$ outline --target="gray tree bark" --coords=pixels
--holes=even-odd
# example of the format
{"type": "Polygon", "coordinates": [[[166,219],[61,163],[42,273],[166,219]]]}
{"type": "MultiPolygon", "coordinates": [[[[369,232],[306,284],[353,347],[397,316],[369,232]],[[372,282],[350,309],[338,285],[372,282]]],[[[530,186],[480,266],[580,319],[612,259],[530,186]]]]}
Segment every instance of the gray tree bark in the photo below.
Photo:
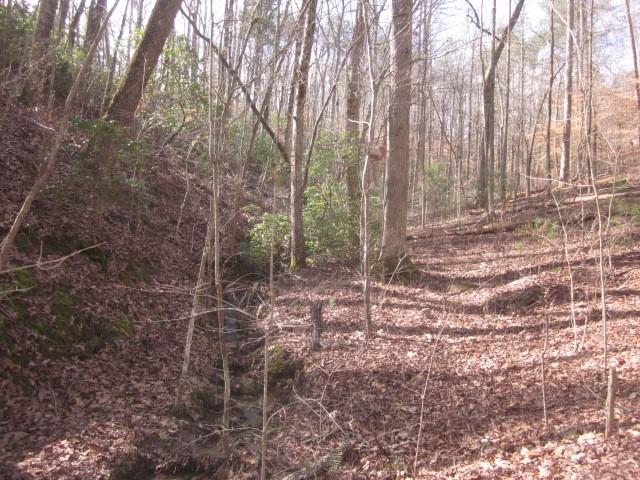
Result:
{"type": "Polygon", "coordinates": [[[494,142],[495,108],[494,104],[496,71],[497,65],[506,42],[508,32],[512,31],[518,19],[525,0],[519,0],[495,48],[492,48],[492,53],[489,66],[484,75],[483,92],[483,112],[484,128],[483,139],[479,156],[478,189],[477,201],[479,206],[483,208],[490,208],[490,175],[492,178],[492,170],[490,170],[494,163],[494,142]]]}
{"type": "Polygon", "coordinates": [[[573,65],[574,61],[573,48],[574,8],[574,0],[567,0],[567,21],[566,44],[566,68],[564,100],[564,114],[562,140],[562,154],[560,166],[560,177],[562,181],[567,182],[570,176],[571,131],[572,123],[572,105],[573,83],[573,65]]]}
{"type": "Polygon", "coordinates": [[[34,33],[34,52],[38,55],[43,56],[47,49],[48,49],[55,22],[58,0],[41,0],[34,33]]]}
{"type": "Polygon", "coordinates": [[[396,262],[406,254],[406,242],[408,199],[409,147],[411,91],[412,33],[412,0],[392,0],[393,13],[392,46],[393,78],[392,95],[389,114],[389,154],[385,169],[385,185],[384,224],[380,257],[385,272],[395,267],[396,262]]]}
{"type": "Polygon", "coordinates": [[[546,189],[549,193],[551,189],[552,170],[551,163],[551,132],[553,97],[553,85],[555,76],[554,69],[555,39],[554,16],[554,12],[555,0],[551,0],[550,13],[550,62],[549,85],[549,91],[547,107],[546,141],[546,153],[545,166],[547,182],[546,189]]]}
{"type": "Polygon", "coordinates": [[[107,110],[106,119],[115,121],[123,126],[130,126],[133,122],[134,115],[141,99],[143,91],[155,68],[166,41],[173,27],[174,19],[183,0],[157,0],[140,43],[129,65],[124,79],[114,96],[107,110]]]}
{"type": "Polygon", "coordinates": [[[349,78],[347,90],[346,109],[346,123],[345,127],[349,148],[346,155],[346,183],[347,195],[349,199],[351,211],[356,212],[358,207],[359,193],[358,183],[359,179],[358,173],[359,169],[360,150],[358,146],[359,139],[361,96],[360,64],[364,42],[364,7],[359,0],[356,9],[356,19],[353,37],[353,46],[351,52],[349,78]]]}
{"type": "Polygon", "coordinates": [[[306,9],[304,30],[301,49],[295,72],[295,97],[292,115],[292,137],[290,179],[291,252],[290,267],[294,269],[305,264],[306,259],[303,224],[304,145],[305,123],[305,106],[307,94],[308,81],[311,52],[315,35],[317,0],[309,0],[306,9]]]}
{"type": "Polygon", "coordinates": [[[638,137],[639,141],[638,145],[640,146],[640,77],[638,63],[637,52],[634,28],[630,5],[630,0],[626,0],[626,8],[627,16],[633,60],[634,70],[635,84],[636,104],[638,112],[638,137]]]}

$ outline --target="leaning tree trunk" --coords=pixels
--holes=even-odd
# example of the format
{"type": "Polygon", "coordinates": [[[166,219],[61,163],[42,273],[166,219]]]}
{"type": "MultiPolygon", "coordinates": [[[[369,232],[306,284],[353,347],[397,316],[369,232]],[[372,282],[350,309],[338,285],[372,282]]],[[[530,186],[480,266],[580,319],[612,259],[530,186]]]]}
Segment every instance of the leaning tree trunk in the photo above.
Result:
{"type": "Polygon", "coordinates": [[[385,169],[385,185],[384,224],[380,257],[384,273],[395,271],[399,260],[405,256],[407,248],[406,241],[408,201],[409,138],[410,126],[412,41],[412,0],[392,0],[393,15],[392,56],[393,66],[393,88],[389,111],[389,154],[385,169]]]}
{"type": "Polygon", "coordinates": [[[305,122],[305,105],[307,93],[310,60],[316,25],[316,18],[317,0],[309,0],[305,17],[305,24],[301,49],[295,73],[295,97],[292,116],[292,138],[290,182],[291,234],[291,254],[290,265],[292,269],[305,264],[305,250],[303,224],[304,144],[305,122]]]}
{"type": "Polygon", "coordinates": [[[122,126],[131,126],[135,113],[141,100],[143,91],[155,68],[166,41],[173,27],[174,19],[183,0],[157,0],[149,19],[147,27],[130,63],[124,79],[114,96],[107,110],[106,119],[115,121],[122,126]]]}
{"type": "Polygon", "coordinates": [[[574,0],[567,0],[567,21],[566,44],[566,71],[564,101],[564,115],[562,139],[562,154],[560,168],[560,177],[562,181],[567,182],[570,176],[570,162],[571,140],[573,74],[573,40],[574,18],[574,0]]]}

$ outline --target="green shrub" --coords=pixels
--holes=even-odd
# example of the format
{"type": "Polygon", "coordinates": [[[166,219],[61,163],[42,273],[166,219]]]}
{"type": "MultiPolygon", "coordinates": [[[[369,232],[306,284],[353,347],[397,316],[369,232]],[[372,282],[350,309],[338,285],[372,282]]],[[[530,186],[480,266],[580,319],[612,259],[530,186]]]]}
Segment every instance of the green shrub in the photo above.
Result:
{"type": "Polygon", "coordinates": [[[315,257],[317,261],[328,260],[349,261],[357,254],[358,217],[350,213],[346,193],[342,185],[333,185],[329,182],[323,185],[308,187],[305,196],[306,203],[303,213],[304,219],[306,248],[308,253],[315,257]]]}
{"type": "Polygon", "coordinates": [[[637,198],[626,198],[617,198],[612,202],[611,213],[613,217],[619,216],[637,225],[640,225],[640,203],[637,198]]]}
{"type": "MultiPolygon", "coordinates": [[[[269,264],[273,231],[275,227],[274,246],[274,262],[281,264],[285,264],[288,257],[288,250],[290,234],[290,220],[288,215],[267,213],[257,216],[254,212],[254,216],[249,218],[253,225],[250,233],[248,246],[243,253],[248,259],[251,264],[254,264],[257,270],[264,272],[269,264]]],[[[255,211],[256,206],[250,206],[245,208],[245,212],[255,211]]]]}

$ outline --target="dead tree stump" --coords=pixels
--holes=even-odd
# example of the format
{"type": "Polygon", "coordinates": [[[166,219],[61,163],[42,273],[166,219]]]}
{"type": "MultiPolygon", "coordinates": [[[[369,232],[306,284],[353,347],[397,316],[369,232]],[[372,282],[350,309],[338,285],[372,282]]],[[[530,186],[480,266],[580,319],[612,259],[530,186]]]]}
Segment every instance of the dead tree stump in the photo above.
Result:
{"type": "Polygon", "coordinates": [[[323,303],[320,301],[316,301],[311,304],[310,308],[312,324],[311,349],[316,351],[321,349],[320,339],[323,328],[322,315],[323,303]]]}
{"type": "Polygon", "coordinates": [[[616,369],[612,367],[609,370],[608,385],[606,405],[605,439],[616,434],[615,407],[616,385],[616,369]]]}

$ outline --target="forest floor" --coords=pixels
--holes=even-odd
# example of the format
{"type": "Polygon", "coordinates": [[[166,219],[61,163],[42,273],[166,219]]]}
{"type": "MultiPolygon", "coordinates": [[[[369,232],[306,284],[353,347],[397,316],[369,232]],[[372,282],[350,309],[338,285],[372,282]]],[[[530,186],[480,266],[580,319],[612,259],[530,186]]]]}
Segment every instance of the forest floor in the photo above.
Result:
{"type": "MultiPolygon", "coordinates": [[[[454,222],[414,233],[410,251],[419,269],[418,279],[405,284],[376,284],[373,295],[373,338],[365,344],[361,330],[361,280],[342,271],[316,270],[279,292],[279,320],[292,331],[280,336],[280,341],[304,353],[308,340],[289,327],[307,322],[305,306],[310,296],[325,300],[326,329],[322,351],[311,353],[299,402],[287,409],[283,430],[274,441],[281,458],[314,461],[348,438],[353,449],[338,478],[537,478],[640,478],[640,351],[637,340],[640,333],[640,229],[637,221],[611,221],[610,237],[618,240],[611,252],[612,269],[606,268],[606,297],[609,365],[617,367],[618,397],[616,404],[619,434],[608,441],[604,439],[606,383],[603,360],[603,336],[593,218],[586,223],[585,244],[575,218],[568,230],[574,285],[575,336],[571,321],[570,290],[563,250],[561,226],[553,221],[555,207],[547,206],[549,210],[528,208],[493,225],[457,228],[454,222]],[[547,427],[543,418],[541,358],[545,348],[545,323],[549,331],[545,355],[547,427]]],[[[480,218],[472,216],[462,220],[475,224],[480,218]]],[[[580,219],[581,207],[572,210],[580,219]]]]}
{"type": "MultiPolygon", "coordinates": [[[[617,178],[613,193],[611,179],[601,180],[602,208],[610,214],[604,251],[609,365],[618,369],[617,435],[604,441],[605,385],[595,209],[590,192],[558,191],[572,272],[575,329],[571,320],[571,290],[557,205],[539,193],[490,221],[479,212],[410,232],[410,252],[419,272],[410,282],[373,282],[373,337],[366,343],[361,330],[361,278],[351,269],[337,266],[311,267],[279,277],[273,343],[304,364],[304,370],[274,389],[267,464],[273,479],[305,467],[308,478],[423,478],[640,478],[640,176],[637,171],[617,178]],[[325,327],[319,352],[309,349],[309,302],[323,301],[325,327]],[[541,360],[545,355],[547,427],[544,422],[541,360]]],[[[12,264],[21,265],[58,258],[81,246],[101,243],[103,255],[74,255],[61,264],[49,264],[4,276],[0,315],[0,478],[53,479],[148,478],[152,469],[190,468],[192,472],[154,474],[156,480],[220,478],[197,468],[216,467],[216,455],[206,443],[219,435],[216,419],[197,409],[177,416],[174,406],[194,277],[206,219],[206,189],[194,176],[185,196],[185,179],[169,173],[183,171],[184,165],[163,155],[147,178],[150,195],[141,219],[137,201],[98,217],[90,202],[66,200],[63,181],[74,156],[64,159],[50,189],[36,205],[12,264]],[[118,335],[98,344],[78,324],[120,325],[118,335]],[[59,351],[62,340],[73,340],[82,347],[59,351]],[[62,319],[72,321],[60,336],[62,319]]],[[[3,135],[0,157],[7,174],[0,185],[0,227],[6,230],[35,173],[33,158],[46,140],[48,126],[24,112],[11,110],[0,118],[3,135]]],[[[258,478],[260,420],[245,410],[231,438],[232,460],[225,473],[231,478],[258,478]]],[[[215,336],[206,325],[199,326],[191,362],[191,401],[207,402],[203,393],[216,386],[220,378],[215,336]]],[[[232,362],[252,364],[254,376],[260,374],[259,350],[242,349],[261,334],[254,329],[232,349],[232,362]]],[[[256,385],[234,377],[234,392],[251,389],[256,385]]],[[[237,395],[233,407],[239,410],[242,397],[237,395]]]]}

